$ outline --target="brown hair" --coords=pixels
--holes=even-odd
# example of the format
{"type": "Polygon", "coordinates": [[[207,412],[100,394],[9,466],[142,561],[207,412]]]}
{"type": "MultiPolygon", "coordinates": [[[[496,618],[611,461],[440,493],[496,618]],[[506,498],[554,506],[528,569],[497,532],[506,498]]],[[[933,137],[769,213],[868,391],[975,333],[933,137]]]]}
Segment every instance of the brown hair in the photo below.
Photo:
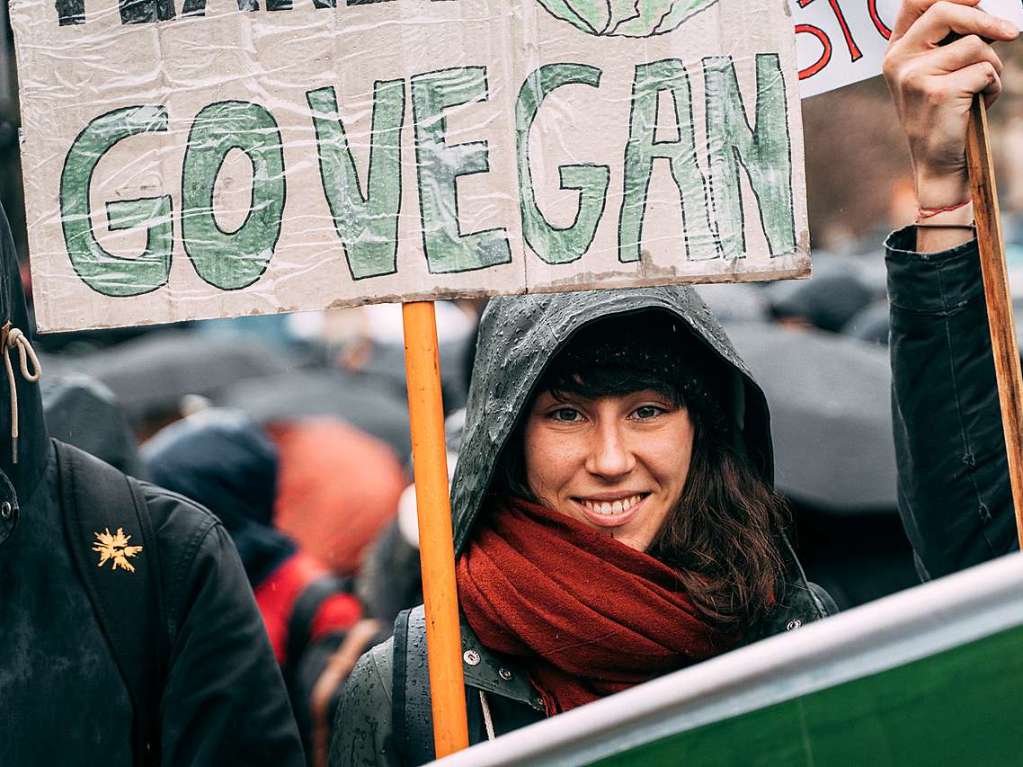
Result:
{"type": "Polygon", "coordinates": [[[696,430],[693,453],[686,482],[678,504],[665,521],[647,552],[677,571],[682,586],[706,620],[724,630],[745,630],[766,614],[782,597],[785,581],[785,564],[782,554],[783,532],[790,522],[789,510],[783,498],[764,481],[746,457],[737,453],[720,430],[706,428],[698,410],[689,408],[696,430]]]}

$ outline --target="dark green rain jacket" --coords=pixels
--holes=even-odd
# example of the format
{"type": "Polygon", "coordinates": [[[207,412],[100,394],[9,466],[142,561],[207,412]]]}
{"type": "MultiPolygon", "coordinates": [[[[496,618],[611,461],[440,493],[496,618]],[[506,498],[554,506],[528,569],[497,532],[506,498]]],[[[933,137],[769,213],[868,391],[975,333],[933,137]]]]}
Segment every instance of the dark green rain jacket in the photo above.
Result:
{"type": "MultiPolygon", "coordinates": [[[[501,452],[531,400],[534,388],[548,363],[582,327],[604,317],[653,310],[667,312],[687,327],[734,372],[732,390],[724,396],[741,431],[745,452],[769,480],[773,479],[773,461],[768,409],[765,398],[714,317],[691,287],[667,287],[499,298],[492,301],[482,319],[467,409],[466,423],[452,490],[456,553],[463,552],[477,522],[501,452]]],[[[432,758],[433,748],[428,695],[423,617],[422,606],[398,618],[394,638],[364,654],[349,678],[336,726],[330,757],[331,767],[420,764],[432,758]]],[[[525,673],[510,660],[485,649],[462,620],[462,638],[471,743],[487,740],[481,692],[485,697],[497,736],[543,718],[543,708],[525,673]]],[[[789,583],[776,608],[745,639],[746,643],[802,626],[834,611],[833,602],[819,587],[808,583],[790,548],[789,583]]]]}
{"type": "MultiPolygon", "coordinates": [[[[120,668],[107,633],[115,618],[123,634],[141,648],[137,662],[166,665],[159,671],[159,722],[149,722],[159,743],[147,763],[176,767],[304,767],[305,763],[296,725],[262,620],[234,546],[222,525],[211,513],[184,498],[148,484],[139,486],[155,535],[134,558],[136,570],[97,568],[93,586],[116,584],[115,578],[141,577],[149,563],[158,561],[164,606],[166,657],[153,648],[140,626],[145,621],[139,604],[126,604],[102,626],[75,564],[72,547],[86,551],[90,564],[99,560],[92,537],[69,537],[65,520],[71,512],[63,497],[55,445],[45,427],[39,386],[16,373],[17,413],[20,429],[17,463],[12,456],[10,394],[6,377],[0,372],[0,638],[0,706],[0,764],[4,767],[129,767],[134,764],[133,702],[120,668]]],[[[28,333],[30,324],[7,220],[0,206],[0,320],[28,333]]],[[[118,429],[117,422],[76,414],[76,421],[93,429],[118,429]]],[[[112,511],[128,525],[136,518],[132,507],[112,511]]],[[[101,475],[94,473],[78,476],[84,486],[101,475]]]]}
{"type": "Polygon", "coordinates": [[[923,579],[939,578],[1019,549],[986,305],[976,240],[940,253],[915,253],[915,227],[894,232],[886,243],[891,319],[890,349],[893,375],[893,416],[897,463],[899,511],[923,579]]]}

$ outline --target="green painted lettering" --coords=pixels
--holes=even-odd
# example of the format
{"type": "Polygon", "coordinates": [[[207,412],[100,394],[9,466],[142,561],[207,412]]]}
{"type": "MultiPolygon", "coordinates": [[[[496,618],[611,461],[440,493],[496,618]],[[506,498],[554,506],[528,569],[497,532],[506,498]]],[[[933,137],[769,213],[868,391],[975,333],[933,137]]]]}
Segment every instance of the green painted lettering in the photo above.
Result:
{"type": "Polygon", "coordinates": [[[93,120],[77,137],[66,157],[60,184],[60,204],[63,233],[69,258],[77,274],[94,291],[112,297],[136,296],[155,290],[166,283],[169,276],[172,254],[172,205],[170,196],[108,202],[107,209],[110,229],[115,230],[147,224],[147,241],[144,253],[136,259],[121,258],[106,251],[96,239],[91,222],[90,191],[94,172],[101,158],[120,141],[140,133],[168,131],[168,116],[164,106],[135,106],[112,111],[93,120]]]}
{"type": "Polygon", "coordinates": [[[489,171],[487,141],[450,145],[445,142],[446,127],[445,110],[455,106],[486,100],[488,93],[485,68],[470,67],[423,74],[411,78],[417,166],[424,248],[431,273],[465,272],[511,262],[511,253],[505,230],[499,227],[465,235],[460,231],[456,178],[489,171]]]}
{"type": "Polygon", "coordinates": [[[520,203],[524,236],[531,249],[544,261],[550,264],[568,263],[579,259],[589,249],[604,210],[611,169],[604,165],[564,165],[559,168],[560,188],[579,191],[579,205],[574,222],[566,228],[556,228],[549,223],[538,206],[534,190],[529,155],[529,138],[531,129],[543,101],[554,89],[571,84],[581,84],[596,88],[600,86],[601,70],[591,66],[562,63],[542,66],[531,74],[521,88],[516,106],[517,165],[520,182],[520,203]]]}
{"type": "Polygon", "coordinates": [[[795,226],[793,213],[792,162],[784,78],[779,56],[775,54],[756,55],[757,80],[756,128],[750,127],[737,80],[734,64],[730,57],[713,57],[704,60],[707,128],[710,162],[712,199],[726,257],[745,257],[746,249],[739,166],[745,170],[758,203],[760,220],[772,256],[788,254],[795,251],[795,226]]]}
{"type": "Polygon", "coordinates": [[[372,138],[366,187],[367,193],[363,194],[355,162],[332,87],[316,89],[305,94],[313,115],[322,183],[336,231],[344,247],[350,272],[355,280],[394,273],[396,269],[398,219],[402,195],[401,168],[401,134],[404,120],[405,98],[403,80],[392,80],[375,83],[371,134],[372,138]]]}
{"type": "Polygon", "coordinates": [[[687,257],[692,260],[712,259],[720,255],[719,246],[711,226],[708,213],[705,180],[697,161],[688,73],[680,59],[667,59],[636,66],[633,88],[629,138],[625,149],[624,190],[619,226],[619,260],[625,263],[639,261],[649,186],[655,160],[662,159],[669,161],[671,173],[681,195],[681,213],[687,257]],[[671,94],[678,140],[657,140],[658,94],[666,90],[671,94]]]}
{"type": "Polygon", "coordinates": [[[182,236],[185,249],[200,277],[214,286],[224,290],[242,289],[255,282],[267,268],[280,235],[286,191],[281,133],[273,116],[263,106],[241,101],[223,101],[206,106],[196,116],[189,135],[183,166],[182,213],[182,236]],[[239,149],[247,155],[253,167],[251,202],[247,217],[240,227],[232,232],[222,231],[214,216],[213,193],[216,180],[225,159],[232,149],[239,149]]]}

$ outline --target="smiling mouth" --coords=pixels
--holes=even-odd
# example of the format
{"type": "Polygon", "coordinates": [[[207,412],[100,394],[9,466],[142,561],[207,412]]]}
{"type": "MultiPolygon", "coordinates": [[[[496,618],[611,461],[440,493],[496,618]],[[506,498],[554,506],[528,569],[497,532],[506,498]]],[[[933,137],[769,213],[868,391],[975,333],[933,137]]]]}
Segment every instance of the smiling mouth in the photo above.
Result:
{"type": "Polygon", "coordinates": [[[587,519],[594,524],[603,527],[617,527],[625,524],[635,515],[642,506],[649,493],[638,493],[613,499],[590,499],[578,497],[573,499],[581,508],[587,519]]]}
{"type": "Polygon", "coordinates": [[[585,499],[581,499],[578,501],[591,512],[605,516],[609,516],[617,514],[621,514],[632,509],[631,508],[641,502],[644,496],[641,494],[637,494],[625,498],[613,501],[593,501],[585,499]]]}

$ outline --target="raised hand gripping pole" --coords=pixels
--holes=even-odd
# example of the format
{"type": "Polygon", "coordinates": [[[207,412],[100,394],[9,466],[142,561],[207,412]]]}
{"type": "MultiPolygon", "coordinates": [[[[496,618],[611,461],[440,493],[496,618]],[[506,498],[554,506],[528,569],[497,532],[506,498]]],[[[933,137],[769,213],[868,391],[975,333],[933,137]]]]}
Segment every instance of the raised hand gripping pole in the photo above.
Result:
{"type": "Polygon", "coordinates": [[[988,128],[987,110],[982,95],[974,97],[967,136],[967,158],[980,258],[1006,447],[1011,488],[1019,539],[1023,548],[1023,382],[1007,273],[996,182],[988,128]]]}
{"type": "Polygon", "coordinates": [[[427,631],[428,659],[436,758],[440,758],[469,746],[453,542],[435,307],[432,302],[412,302],[403,305],[404,336],[408,398],[418,515],[421,566],[427,631]]]}

